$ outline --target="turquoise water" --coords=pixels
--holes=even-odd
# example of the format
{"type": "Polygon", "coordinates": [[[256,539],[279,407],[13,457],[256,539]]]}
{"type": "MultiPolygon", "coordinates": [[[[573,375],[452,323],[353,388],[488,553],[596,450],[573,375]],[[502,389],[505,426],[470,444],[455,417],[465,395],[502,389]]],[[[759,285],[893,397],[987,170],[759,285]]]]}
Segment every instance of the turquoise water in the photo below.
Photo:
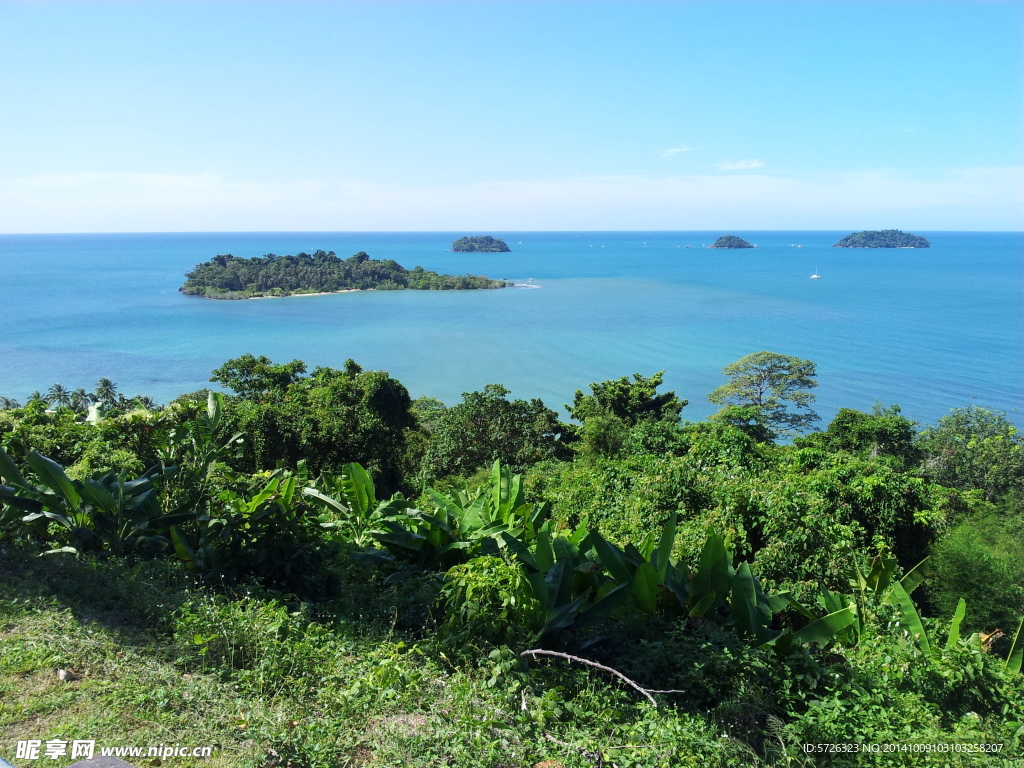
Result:
{"type": "Polygon", "coordinates": [[[818,365],[817,411],[827,420],[841,407],[869,409],[875,400],[900,403],[905,413],[926,422],[972,402],[1010,412],[1024,404],[1024,233],[919,232],[934,243],[926,250],[851,250],[830,248],[845,232],[734,232],[759,246],[756,250],[724,251],[702,249],[722,232],[494,232],[514,249],[510,254],[447,253],[458,233],[235,233],[0,236],[0,393],[20,400],[55,383],[90,389],[102,375],[113,379],[125,394],[145,393],[161,401],[206,386],[211,369],[244,352],[335,367],[352,357],[365,368],[388,370],[416,396],[432,395],[454,404],[462,393],[502,382],[517,398],[539,397],[556,409],[592,381],[665,369],[666,384],[691,402],[683,416],[699,419],[714,411],[705,395],[723,382],[721,368],[745,354],[765,349],[815,360],[818,365]],[[442,272],[487,274],[536,287],[466,292],[373,292],[230,302],[185,297],[177,292],[185,271],[221,252],[243,257],[313,251],[319,247],[346,256],[359,251],[442,272]]]}

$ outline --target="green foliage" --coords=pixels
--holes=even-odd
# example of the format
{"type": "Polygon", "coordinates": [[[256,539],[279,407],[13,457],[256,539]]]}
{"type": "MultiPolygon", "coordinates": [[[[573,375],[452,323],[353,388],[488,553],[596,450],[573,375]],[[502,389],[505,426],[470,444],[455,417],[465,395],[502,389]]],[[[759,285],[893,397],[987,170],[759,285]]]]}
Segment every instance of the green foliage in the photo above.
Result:
{"type": "Polygon", "coordinates": [[[244,454],[232,465],[240,471],[252,472],[273,469],[279,466],[296,467],[305,459],[311,473],[340,474],[345,465],[355,462],[363,463],[386,492],[393,493],[403,486],[406,443],[410,431],[415,425],[415,417],[411,414],[409,394],[403,385],[383,371],[364,371],[351,360],[343,370],[319,367],[309,376],[295,379],[276,392],[270,391],[255,400],[243,399],[228,401],[224,429],[244,433],[247,437],[244,454]]]}
{"type": "Polygon", "coordinates": [[[963,625],[968,632],[991,632],[999,628],[1008,635],[1024,613],[1024,527],[1020,520],[991,513],[964,519],[933,544],[931,552],[934,573],[927,586],[928,599],[940,615],[951,615],[962,597],[968,600],[969,609],[963,625]]]}
{"type": "Polygon", "coordinates": [[[709,246],[710,248],[723,249],[754,248],[754,246],[745,240],[733,235],[727,235],[718,238],[713,245],[709,246]]]}
{"type": "Polygon", "coordinates": [[[555,412],[547,408],[540,399],[524,400],[507,400],[510,391],[498,384],[486,385],[482,392],[463,393],[463,402],[437,414],[437,424],[423,460],[422,473],[426,481],[452,475],[467,476],[497,460],[514,471],[522,471],[525,467],[548,459],[565,457],[568,452],[561,439],[564,428],[555,412]]]}
{"type": "Polygon", "coordinates": [[[877,414],[867,414],[851,409],[841,409],[825,431],[796,439],[795,444],[799,446],[812,446],[828,452],[844,451],[863,458],[890,457],[902,468],[909,468],[917,464],[921,453],[915,445],[916,433],[914,422],[900,416],[899,406],[895,405],[877,414]]]}
{"type": "Polygon", "coordinates": [[[445,575],[445,581],[440,597],[444,612],[444,622],[441,629],[443,639],[457,647],[480,643],[504,644],[521,648],[528,642],[542,622],[543,615],[540,604],[533,594],[533,589],[522,568],[514,561],[496,556],[480,556],[449,569],[445,575]]]}
{"type": "Polygon", "coordinates": [[[294,256],[277,256],[273,254],[250,259],[237,258],[231,255],[219,255],[186,273],[187,280],[180,290],[182,293],[220,299],[241,299],[262,296],[285,296],[294,293],[314,293],[374,289],[383,290],[408,289],[439,290],[492,288],[506,287],[506,282],[470,275],[460,276],[442,275],[417,267],[410,272],[393,260],[373,260],[363,251],[343,261],[333,253],[319,250],[312,254],[300,253],[294,256]]]}
{"type": "Polygon", "coordinates": [[[763,351],[746,356],[724,368],[723,373],[730,381],[709,394],[708,398],[712,403],[735,406],[752,406],[760,409],[766,421],[783,436],[807,430],[819,417],[809,406],[815,399],[809,390],[817,386],[815,364],[811,361],[771,352],[763,351]],[[797,410],[791,411],[790,406],[797,410]]]}
{"type": "Polygon", "coordinates": [[[648,378],[636,372],[631,382],[627,377],[590,384],[591,394],[586,395],[580,390],[576,390],[572,405],[565,406],[572,418],[585,423],[590,418],[609,414],[619,419],[628,427],[632,427],[643,421],[660,421],[677,422],[687,401],[679,399],[674,392],[657,393],[657,388],[662,384],[664,371],[660,371],[648,378]]]}
{"type": "Polygon", "coordinates": [[[321,527],[333,529],[343,540],[361,548],[371,545],[374,535],[384,533],[383,523],[398,516],[412,506],[397,492],[390,500],[378,502],[372,480],[366,471],[356,462],[344,466],[342,476],[323,476],[319,483],[331,491],[332,495],[313,487],[304,488],[302,492],[310,502],[325,510],[318,518],[321,527]]]}
{"type": "Polygon", "coordinates": [[[490,236],[466,236],[453,241],[451,250],[455,252],[509,252],[510,249],[503,239],[497,239],[490,236]]]}
{"type": "Polygon", "coordinates": [[[957,489],[977,489],[984,492],[986,499],[992,501],[1011,493],[1020,496],[1024,490],[1024,442],[1015,426],[1003,414],[975,406],[955,410],[919,434],[918,446],[924,453],[924,474],[934,482],[957,489]]]}
{"type": "Polygon", "coordinates": [[[167,547],[169,528],[195,517],[194,512],[163,515],[157,497],[157,487],[163,476],[174,471],[155,468],[137,478],[127,481],[124,475],[107,474],[99,478],[82,481],[70,479],[57,463],[35,452],[28,453],[25,458],[32,482],[25,478],[7,453],[0,447],[0,477],[7,485],[0,485],[0,500],[6,508],[19,509],[29,513],[22,520],[36,531],[37,538],[42,539],[47,535],[47,523],[58,525],[57,542],[61,551],[79,552],[101,550],[116,555],[131,553],[151,555],[167,547]]]}
{"type": "Polygon", "coordinates": [[[255,400],[268,393],[282,393],[291,385],[296,383],[306,371],[306,365],[302,361],[294,360],[287,364],[274,364],[265,356],[255,357],[249,353],[237,358],[231,359],[213,371],[210,381],[220,383],[232,389],[242,399],[255,400]]]}
{"type": "Polygon", "coordinates": [[[870,231],[863,231],[859,233],[854,233],[843,238],[832,247],[875,248],[926,248],[930,246],[930,241],[922,237],[903,232],[897,229],[892,230],[870,231]]]}

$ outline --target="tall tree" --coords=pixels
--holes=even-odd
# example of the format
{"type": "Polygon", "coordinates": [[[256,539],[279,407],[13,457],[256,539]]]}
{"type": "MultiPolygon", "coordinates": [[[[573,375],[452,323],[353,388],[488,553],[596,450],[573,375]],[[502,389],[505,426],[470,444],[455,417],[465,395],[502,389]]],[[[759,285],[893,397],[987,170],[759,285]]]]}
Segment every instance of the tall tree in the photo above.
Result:
{"type": "Polygon", "coordinates": [[[933,426],[922,431],[919,436],[918,445],[925,453],[924,472],[928,478],[940,484],[961,489],[981,489],[989,500],[995,500],[1008,491],[1024,492],[1024,440],[1014,425],[1007,419],[1005,414],[974,406],[954,410],[933,426]]]}
{"type": "Polygon", "coordinates": [[[771,428],[779,435],[790,436],[808,429],[820,418],[809,406],[816,399],[810,390],[817,386],[815,362],[767,351],[763,351],[746,356],[724,368],[723,372],[730,380],[707,396],[710,402],[727,406],[752,406],[760,409],[771,428]]]}
{"type": "Polygon", "coordinates": [[[59,383],[55,383],[49,389],[46,396],[46,401],[58,408],[70,408],[72,399],[71,391],[59,383]]]}
{"type": "Polygon", "coordinates": [[[566,458],[569,454],[560,439],[564,426],[559,422],[557,413],[546,407],[540,399],[508,401],[509,390],[499,384],[488,384],[482,392],[463,393],[463,402],[435,414],[437,419],[422,465],[423,476],[430,479],[460,474],[467,475],[498,460],[514,471],[519,471],[532,464],[551,458],[566,458]]]}
{"type": "Polygon", "coordinates": [[[590,417],[609,414],[622,420],[626,425],[631,427],[644,420],[662,420],[677,422],[687,401],[678,398],[674,392],[657,393],[657,389],[663,382],[664,369],[647,378],[636,372],[632,381],[627,377],[590,384],[591,394],[587,395],[576,389],[572,406],[565,405],[573,419],[584,422],[590,417]]]}
{"type": "Polygon", "coordinates": [[[103,377],[98,380],[93,395],[95,401],[110,405],[116,403],[117,397],[117,389],[115,384],[109,378],[103,377]]]}
{"type": "Polygon", "coordinates": [[[213,371],[210,380],[218,382],[233,389],[243,399],[257,399],[270,392],[282,392],[291,385],[297,382],[306,371],[306,366],[304,362],[296,360],[283,364],[275,364],[266,356],[255,357],[249,353],[240,357],[229,360],[223,365],[213,371]]]}

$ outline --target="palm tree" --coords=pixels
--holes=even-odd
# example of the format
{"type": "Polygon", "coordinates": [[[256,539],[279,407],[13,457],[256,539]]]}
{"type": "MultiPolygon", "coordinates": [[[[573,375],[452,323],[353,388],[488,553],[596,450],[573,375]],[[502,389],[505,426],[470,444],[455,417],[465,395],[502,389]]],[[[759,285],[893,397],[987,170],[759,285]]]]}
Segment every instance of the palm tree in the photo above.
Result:
{"type": "Polygon", "coordinates": [[[0,410],[14,409],[21,408],[20,404],[15,400],[11,398],[4,396],[0,396],[0,410]]]}
{"type": "Polygon", "coordinates": [[[117,395],[116,386],[109,378],[104,377],[98,380],[94,394],[94,401],[110,404],[115,404],[117,395]]]}
{"type": "Polygon", "coordinates": [[[70,407],[72,400],[70,391],[59,383],[56,383],[49,388],[45,399],[48,403],[60,408],[70,407]]]}
{"type": "Polygon", "coordinates": [[[90,395],[84,390],[86,389],[79,387],[71,393],[71,407],[75,412],[84,413],[91,403],[90,395]]]}

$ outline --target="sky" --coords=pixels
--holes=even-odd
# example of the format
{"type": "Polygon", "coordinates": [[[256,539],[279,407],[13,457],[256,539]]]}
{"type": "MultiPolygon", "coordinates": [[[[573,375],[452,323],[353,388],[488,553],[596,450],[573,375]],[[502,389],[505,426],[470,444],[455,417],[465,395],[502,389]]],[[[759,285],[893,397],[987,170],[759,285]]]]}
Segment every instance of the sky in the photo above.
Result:
{"type": "Polygon", "coordinates": [[[547,2],[543,0],[320,2],[117,2],[0,0],[0,233],[219,231],[438,231],[795,229],[1024,230],[1024,1],[922,1],[885,0],[547,2]]]}

